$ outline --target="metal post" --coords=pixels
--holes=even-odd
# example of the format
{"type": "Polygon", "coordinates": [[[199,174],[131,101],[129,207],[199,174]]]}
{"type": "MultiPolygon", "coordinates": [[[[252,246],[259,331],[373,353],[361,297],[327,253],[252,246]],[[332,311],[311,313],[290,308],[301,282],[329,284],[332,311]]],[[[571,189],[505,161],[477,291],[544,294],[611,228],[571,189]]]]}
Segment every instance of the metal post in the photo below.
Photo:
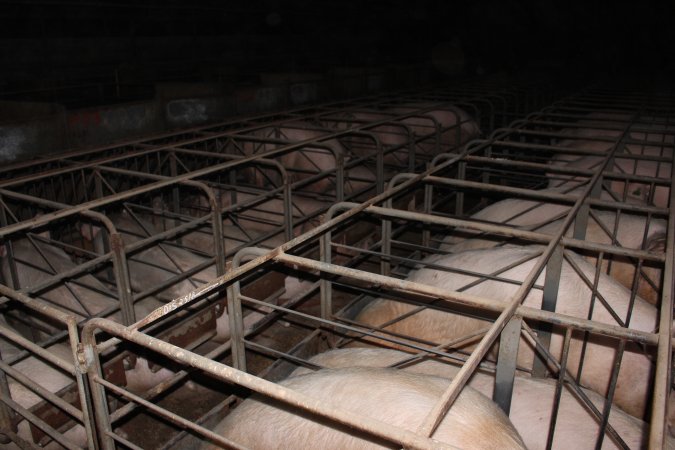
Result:
{"type": "MultiPolygon", "coordinates": [[[[541,310],[555,312],[562,268],[563,260],[563,248],[559,244],[553,251],[551,257],[547,263],[542,300],[541,310]]],[[[548,369],[545,361],[540,358],[535,358],[533,363],[532,374],[533,377],[544,378],[547,376],[548,369]]],[[[541,324],[541,328],[538,332],[538,336],[541,343],[544,348],[549,349],[551,337],[552,327],[546,324],[541,324]]]]}
{"type": "Polygon", "coordinates": [[[123,239],[119,233],[116,232],[111,234],[110,239],[113,257],[113,268],[115,272],[115,277],[117,289],[119,296],[120,307],[122,323],[128,325],[135,323],[136,319],[134,308],[133,297],[130,280],[129,269],[127,262],[123,239]]]}
{"type": "MultiPolygon", "coordinates": [[[[463,190],[459,188],[456,192],[455,214],[461,217],[464,213],[464,199],[465,195],[463,190]]],[[[462,160],[458,162],[457,169],[457,179],[461,180],[465,180],[466,176],[466,162],[462,160]]]]}
{"type": "Polygon", "coordinates": [[[500,336],[499,349],[497,365],[495,376],[495,385],[493,395],[493,399],[507,415],[509,415],[516,368],[522,321],[521,317],[513,317],[504,328],[500,336]]]}
{"type": "Polygon", "coordinates": [[[84,361],[81,357],[82,346],[79,341],[79,332],[76,320],[68,319],[68,336],[73,358],[75,370],[75,379],[78,390],[82,415],[83,426],[85,430],[88,448],[93,449],[98,449],[95,428],[95,424],[92,415],[93,408],[91,392],[89,386],[85,381],[86,367],[80,363],[84,361]]]}
{"type": "Polygon", "coordinates": [[[103,450],[115,450],[115,440],[108,434],[113,432],[110,419],[110,414],[107,402],[105,388],[100,384],[95,381],[96,377],[104,378],[96,345],[94,334],[89,335],[85,333],[83,336],[83,348],[81,352],[78,352],[78,357],[82,366],[86,369],[89,382],[91,396],[93,403],[96,420],[97,436],[103,450]]]}
{"type": "MultiPolygon", "coordinates": [[[[5,402],[0,400],[0,444],[8,444],[11,440],[5,433],[6,431],[17,432],[17,427],[12,425],[12,410],[5,402]]],[[[0,398],[9,398],[11,397],[5,372],[0,368],[0,398]]],[[[4,357],[0,351],[0,361],[4,357]]]]}
{"type": "MultiPolygon", "coordinates": [[[[320,284],[321,312],[321,318],[328,319],[332,314],[332,283],[325,277],[321,277],[319,284],[320,284]]],[[[320,261],[327,263],[331,263],[331,231],[329,230],[324,233],[320,238],[320,261]]]]}
{"type": "Polygon", "coordinates": [[[240,283],[237,281],[227,287],[227,310],[230,329],[230,339],[232,344],[231,348],[233,367],[244,372],[246,371],[246,366],[245,345],[243,341],[244,336],[243,329],[243,316],[240,295],[240,283]]]}
{"type": "MultiPolygon", "coordinates": [[[[108,233],[99,233],[94,237],[92,232],[93,237],[92,242],[95,252],[99,255],[107,254],[110,250],[110,243],[108,237],[108,233]]],[[[97,170],[94,177],[95,183],[95,190],[96,198],[99,199],[104,197],[101,176],[100,172],[97,170]]],[[[113,280],[114,274],[112,268],[108,268],[104,271],[109,280],[113,280]]]]}

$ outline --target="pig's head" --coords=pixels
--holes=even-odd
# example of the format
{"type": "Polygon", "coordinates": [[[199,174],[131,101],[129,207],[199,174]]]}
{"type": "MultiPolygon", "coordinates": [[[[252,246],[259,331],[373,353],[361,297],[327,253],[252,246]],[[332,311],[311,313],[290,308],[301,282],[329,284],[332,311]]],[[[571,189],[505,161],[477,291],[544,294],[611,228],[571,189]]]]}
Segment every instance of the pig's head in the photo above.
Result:
{"type": "Polygon", "coordinates": [[[100,226],[96,226],[88,223],[81,223],[79,226],[80,234],[81,232],[82,237],[88,241],[93,241],[97,237],[101,230],[100,226]]]}

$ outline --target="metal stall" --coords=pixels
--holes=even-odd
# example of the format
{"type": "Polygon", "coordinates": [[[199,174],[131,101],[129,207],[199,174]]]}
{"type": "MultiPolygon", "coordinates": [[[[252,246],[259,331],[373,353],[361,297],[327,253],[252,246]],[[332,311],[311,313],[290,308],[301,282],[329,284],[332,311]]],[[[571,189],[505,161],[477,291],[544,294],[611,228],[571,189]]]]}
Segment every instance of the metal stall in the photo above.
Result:
{"type": "Polygon", "coordinates": [[[236,412],[238,385],[400,445],[423,448],[433,444],[427,440],[466,382],[480,387],[479,377],[489,377],[492,398],[507,412],[528,444],[543,448],[569,444],[571,438],[582,444],[623,448],[668,446],[667,415],[670,390],[673,268],[672,165],[672,105],[598,89],[568,98],[471,143],[458,154],[438,157],[424,173],[397,176],[384,192],[360,204],[338,203],[327,213],[323,224],[272,251],[244,250],[234,259],[231,271],[213,283],[176,300],[129,328],[103,320],[90,321],[84,332],[95,405],[106,444],[133,445],[112,426],[125,413],[142,406],[191,431],[171,440],[166,446],[188,447],[195,432],[220,445],[234,445],[209,431],[231,409],[236,412]],[[326,364],[308,359],[322,350],[350,349],[355,342],[406,350],[407,354],[386,364],[409,369],[419,360],[438,363],[455,378],[415,434],[346,411],[328,398],[312,399],[245,373],[254,354],[265,354],[279,360],[260,375],[277,382],[299,367],[317,369],[326,364]],[[98,328],[184,363],[186,372],[177,372],[176,380],[204,373],[228,382],[220,388],[224,400],[199,419],[187,419],[107,382],[94,355],[115,342],[98,342],[92,332],[98,328]],[[232,351],[227,365],[193,354],[142,332],[144,327],[199,298],[227,289],[232,340],[207,356],[232,351]],[[295,309],[291,303],[275,305],[239,291],[239,278],[262,266],[271,272],[285,265],[304,272],[313,283],[300,296],[318,292],[318,307],[310,313],[295,309]],[[297,345],[283,351],[250,338],[263,323],[279,319],[304,324],[313,331],[297,345]],[[365,249],[333,240],[334,230],[364,221],[369,216],[379,223],[373,243],[365,249]],[[254,328],[245,328],[239,311],[242,305],[261,306],[273,310],[254,328]],[[544,425],[515,421],[541,404],[550,405],[544,425]],[[412,210],[393,207],[398,196],[421,198],[420,207],[412,210]],[[105,397],[113,392],[130,403],[114,411],[105,397]],[[318,257],[296,251],[309,242],[322,249],[318,257]],[[522,404],[522,396],[534,392],[536,402],[522,404]],[[568,424],[590,424],[590,429],[578,426],[570,438],[568,424]],[[446,334],[459,322],[467,333],[446,334]],[[374,308],[380,309],[372,323],[367,313],[374,308]],[[499,337],[499,351],[490,349],[499,337]]]}
{"type": "MultiPolygon", "coordinates": [[[[189,352],[227,360],[236,367],[246,368],[246,352],[240,338],[245,328],[259,354],[267,354],[261,370],[272,373],[269,363],[287,352],[316,327],[313,317],[331,313],[324,300],[315,314],[299,313],[300,320],[289,320],[286,313],[304,303],[311,312],[313,295],[320,287],[323,297],[331,297],[327,281],[296,263],[239,268],[240,258],[229,258],[246,245],[261,245],[271,249],[290,239],[294,256],[310,260],[319,258],[317,237],[327,226],[317,226],[317,221],[334,213],[328,208],[344,199],[360,201],[376,194],[370,205],[401,192],[408,196],[387,206],[429,204],[424,191],[412,195],[411,182],[385,191],[384,186],[394,174],[410,167],[401,155],[404,147],[413,155],[419,148],[420,164],[411,167],[422,171],[438,150],[453,150],[458,155],[490,154],[479,151],[457,151],[451,143],[464,144],[457,125],[444,126],[432,112],[448,112],[457,119],[457,112],[445,105],[453,98],[489,123],[496,123],[528,106],[525,90],[476,86],[469,96],[458,90],[412,93],[394,98],[386,96],[200,128],[103,149],[79,152],[7,168],[1,190],[4,224],[1,234],[9,254],[4,283],[39,300],[25,300],[38,306],[46,302],[75,315],[80,327],[98,323],[93,317],[108,317],[127,326],[157,307],[142,325],[144,332],[189,352]],[[27,262],[13,256],[14,249],[27,239],[34,254],[44,253],[42,247],[59,249],[68,262],[65,270],[43,255],[40,270],[44,285],[66,289],[75,303],[67,305],[20,279],[15,265],[27,262]],[[294,335],[291,343],[267,350],[276,331],[285,327],[305,330],[294,335]],[[225,305],[225,291],[214,292],[214,278],[220,284],[240,273],[225,305]],[[333,167],[317,165],[300,168],[290,161],[313,160],[325,156],[333,167]],[[263,305],[249,304],[240,316],[237,293],[263,301],[263,305]],[[88,307],[91,289],[105,298],[95,311],[88,307]],[[294,141],[288,134],[297,129],[314,133],[309,139],[294,141]],[[388,134],[408,137],[404,141],[382,143],[388,134]],[[347,150],[346,157],[330,145],[335,140],[347,150]],[[360,183],[360,190],[347,191],[350,182],[360,183]],[[359,114],[374,114],[374,118],[348,119],[359,114]],[[213,293],[195,296],[195,289],[213,293]],[[442,140],[449,131],[453,140],[442,140]],[[262,316],[254,328],[249,325],[262,316]]],[[[187,381],[203,385],[169,359],[124,338],[89,349],[78,348],[80,369],[94,371],[94,358],[102,371],[92,375],[92,398],[86,391],[80,399],[83,404],[93,399],[97,406],[97,439],[109,446],[108,436],[134,449],[132,425],[141,408],[146,416],[174,392],[187,381]],[[142,408],[126,401],[126,392],[141,400],[142,408]],[[106,399],[100,396],[101,383],[114,395],[106,399]]],[[[351,224],[344,218],[330,221],[334,236],[359,236],[333,241],[335,259],[328,263],[373,265],[367,259],[392,249],[385,237],[412,232],[371,218],[372,225],[350,233],[351,224]]],[[[55,326],[41,322],[23,308],[12,308],[13,322],[55,337],[55,326]]],[[[428,175],[444,170],[459,174],[453,161],[424,172],[428,175]]],[[[392,255],[377,264],[386,276],[395,265],[392,255]]],[[[49,425],[61,431],[73,427],[57,420],[49,425]]],[[[228,391],[207,387],[217,401],[228,391]]],[[[224,409],[218,403],[209,420],[215,420],[224,409]]],[[[182,428],[200,418],[177,419],[182,428]]],[[[177,433],[170,442],[177,443],[185,436],[177,433]]],[[[43,345],[50,345],[38,336],[29,336],[43,345]]],[[[104,336],[87,334],[91,342],[104,336]]],[[[33,436],[36,441],[48,442],[49,438],[33,436]]]]}

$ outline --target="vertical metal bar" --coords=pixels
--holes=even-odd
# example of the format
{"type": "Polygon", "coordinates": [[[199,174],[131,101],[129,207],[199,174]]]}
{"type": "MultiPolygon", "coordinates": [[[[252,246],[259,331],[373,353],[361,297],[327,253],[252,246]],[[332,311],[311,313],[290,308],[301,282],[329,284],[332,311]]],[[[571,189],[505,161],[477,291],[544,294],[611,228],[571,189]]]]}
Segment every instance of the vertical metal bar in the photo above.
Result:
{"type": "Polygon", "coordinates": [[[245,372],[246,368],[245,345],[243,341],[244,337],[243,328],[243,318],[240,294],[240,284],[237,280],[236,282],[227,287],[227,310],[230,329],[230,335],[232,359],[233,367],[237,369],[245,372]]]}
{"type": "MultiPolygon", "coordinates": [[[[464,213],[464,199],[465,195],[463,190],[459,189],[456,193],[455,214],[461,217],[464,213]]],[[[466,174],[466,161],[462,160],[458,162],[457,171],[457,179],[461,180],[465,180],[466,174]]]]}
{"type": "Polygon", "coordinates": [[[218,276],[222,276],[226,271],[225,258],[226,250],[223,235],[222,224],[219,203],[217,199],[213,196],[208,198],[211,204],[212,226],[212,234],[214,242],[214,251],[216,271],[218,276]]]}
{"type": "MultiPolygon", "coordinates": [[[[12,411],[10,407],[2,401],[0,401],[0,444],[7,444],[12,440],[3,432],[8,431],[17,432],[17,427],[12,425],[12,411]]],[[[0,368],[0,398],[11,398],[6,375],[4,371],[0,368]]],[[[1,361],[3,356],[0,351],[0,359],[1,361]]]]}
{"type": "Polygon", "coordinates": [[[384,161],[383,148],[380,144],[378,139],[378,144],[376,158],[376,182],[377,194],[381,194],[384,190],[384,161]]]}
{"type": "Polygon", "coordinates": [[[552,412],[547,439],[546,450],[550,450],[552,447],[556,422],[561,398],[569,352],[570,342],[571,342],[572,328],[566,328],[563,346],[563,351],[558,376],[554,398],[553,410],[552,412]]]}
{"type": "Polygon", "coordinates": [[[97,436],[103,450],[115,450],[115,440],[108,434],[113,432],[111,425],[110,416],[107,402],[105,388],[94,380],[96,376],[104,379],[94,335],[92,334],[83,334],[83,342],[82,361],[87,372],[96,421],[97,436]]]}
{"type": "Polygon", "coordinates": [[[601,449],[608,421],[614,395],[621,365],[622,358],[625,350],[626,341],[622,339],[620,341],[611,374],[610,380],[609,389],[602,413],[602,418],[598,435],[598,439],[596,443],[596,450],[600,450],[601,449]]]}
{"type": "MultiPolygon", "coordinates": [[[[573,233],[573,237],[576,239],[584,240],[585,238],[589,218],[590,206],[587,202],[584,202],[575,218],[573,233]]],[[[603,178],[601,174],[597,181],[593,186],[589,198],[600,198],[603,178]]],[[[613,156],[609,161],[608,165],[612,164],[613,156]]]]}
{"type": "Polygon", "coordinates": [[[344,193],[345,171],[345,158],[343,153],[334,154],[336,161],[336,202],[340,202],[344,201],[344,193]]]}
{"type": "MultiPolygon", "coordinates": [[[[92,232],[93,237],[92,242],[95,252],[99,255],[107,254],[110,250],[110,243],[108,237],[108,233],[98,233],[94,237],[92,232]]],[[[103,183],[102,183],[100,171],[96,168],[94,177],[95,193],[97,199],[103,198],[103,183]]],[[[108,267],[105,271],[105,276],[110,280],[114,279],[114,274],[112,268],[108,267]]]]}
{"type": "MultiPolygon", "coordinates": [[[[7,316],[8,323],[23,336],[28,338],[35,342],[38,338],[37,332],[36,328],[30,325],[32,322],[30,315],[20,310],[13,311],[21,320],[14,320],[7,316]]],[[[6,252],[5,256],[7,260],[9,270],[10,278],[5,280],[1,270],[0,271],[0,281],[11,288],[17,291],[21,289],[12,245],[10,240],[6,240],[4,244],[6,252]]],[[[0,207],[0,225],[3,227],[8,225],[7,215],[4,207],[0,207]]],[[[6,205],[1,198],[0,203],[6,205]]]]}
{"type": "Polygon", "coordinates": [[[79,332],[75,318],[68,321],[68,333],[75,369],[75,376],[83,419],[83,426],[85,430],[88,448],[93,449],[98,448],[95,430],[95,424],[91,413],[93,409],[91,401],[91,395],[88,384],[85,382],[84,375],[87,369],[79,364],[82,347],[79,341],[79,332]]]}
{"type": "MultiPolygon", "coordinates": [[[[172,189],[172,209],[174,213],[180,213],[180,193],[178,184],[174,184],[174,186],[172,189]]],[[[171,177],[176,177],[178,174],[175,152],[172,151],[169,156],[170,174],[171,177]]],[[[172,219],[173,227],[178,226],[181,222],[177,219],[172,219]]],[[[177,244],[182,245],[183,240],[181,235],[176,237],[177,244]]]]}
{"type": "MultiPolygon", "coordinates": [[[[485,184],[490,184],[490,175],[489,171],[483,171],[482,174],[482,183],[485,184]]],[[[491,158],[492,154],[492,146],[490,145],[485,148],[485,157],[490,158],[491,158]]],[[[486,201],[486,197],[482,197],[481,201],[484,202],[486,201]]]]}
{"type": "Polygon", "coordinates": [[[284,234],[286,241],[290,241],[294,237],[293,220],[293,211],[292,194],[289,177],[284,177],[283,194],[284,213],[283,217],[284,223],[284,234]]]}
{"type": "Polygon", "coordinates": [[[113,257],[113,268],[115,272],[115,277],[116,285],[119,297],[121,317],[123,325],[130,325],[136,322],[129,272],[126,256],[124,249],[124,243],[120,234],[116,232],[111,234],[110,239],[113,257]]]}
{"type": "Polygon", "coordinates": [[[383,218],[381,228],[381,237],[382,241],[381,246],[381,274],[386,276],[390,276],[391,262],[391,241],[392,227],[391,220],[384,220],[383,218]]]}
{"type": "Polygon", "coordinates": [[[669,400],[672,365],[671,357],[672,351],[671,339],[673,314],[673,294],[675,290],[674,272],[675,268],[675,253],[674,249],[675,233],[675,170],[671,175],[671,180],[667,237],[667,243],[663,283],[663,291],[661,299],[659,327],[659,342],[657,350],[657,354],[653,400],[652,404],[649,443],[649,448],[660,448],[664,446],[667,433],[668,404],[669,400]]]}
{"type": "Polygon", "coordinates": [[[229,179],[229,183],[231,188],[230,193],[230,204],[232,205],[236,205],[237,203],[237,197],[236,184],[237,186],[236,177],[236,169],[232,169],[228,171],[229,179]]]}
{"type": "MultiPolygon", "coordinates": [[[[563,260],[563,248],[559,244],[553,251],[546,267],[542,304],[542,310],[555,312],[562,268],[563,260]]],[[[541,344],[547,349],[549,349],[552,327],[547,324],[541,324],[540,330],[538,334],[541,344]]],[[[544,378],[548,370],[545,362],[540,358],[535,358],[533,364],[533,368],[532,377],[544,378]]]]}
{"type": "MultiPolygon", "coordinates": [[[[325,277],[321,277],[320,282],[321,318],[326,319],[330,318],[332,311],[332,283],[325,277]]],[[[332,233],[329,229],[320,238],[320,259],[322,262],[329,263],[331,262],[331,237],[332,233]]],[[[331,220],[328,216],[325,220],[331,220]]],[[[330,214],[330,209],[326,216],[330,214]]]]}
{"type": "Polygon", "coordinates": [[[518,317],[513,317],[505,326],[500,336],[499,349],[495,379],[495,385],[493,395],[493,399],[507,415],[509,415],[516,368],[518,351],[522,322],[522,318],[518,317]]]}
{"type": "MultiPolygon", "coordinates": [[[[433,196],[433,185],[430,183],[425,183],[424,192],[424,206],[423,206],[425,214],[432,214],[433,196]]],[[[431,232],[428,228],[424,228],[422,236],[422,245],[428,248],[431,244],[431,232]]]]}

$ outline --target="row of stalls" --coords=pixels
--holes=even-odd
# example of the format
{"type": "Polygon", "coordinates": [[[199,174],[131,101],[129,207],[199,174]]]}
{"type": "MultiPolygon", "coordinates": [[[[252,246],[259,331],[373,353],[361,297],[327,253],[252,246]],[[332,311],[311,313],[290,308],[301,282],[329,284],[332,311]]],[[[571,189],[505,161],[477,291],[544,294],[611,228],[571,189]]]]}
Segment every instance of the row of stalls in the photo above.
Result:
{"type": "MultiPolygon", "coordinates": [[[[493,400],[509,418],[527,448],[597,447],[630,448],[669,446],[673,266],[672,159],[675,132],[672,97],[601,87],[566,93],[543,81],[496,77],[459,85],[410,90],[251,117],[8,166],[0,171],[0,226],[3,322],[0,326],[0,428],[9,445],[78,448],[200,448],[207,443],[228,448],[265,446],[255,440],[271,429],[279,446],[294,447],[262,412],[228,432],[251,392],[290,404],[295,416],[318,417],[390,445],[427,449],[451,405],[461,400],[467,384],[493,400]],[[453,378],[439,392],[433,410],[411,430],[384,419],[400,414],[395,407],[377,420],[340,402],[342,397],[325,386],[315,393],[289,388],[299,372],[354,365],[390,367],[453,378]]],[[[344,383],[365,400],[379,388],[357,377],[344,383]]]]}

